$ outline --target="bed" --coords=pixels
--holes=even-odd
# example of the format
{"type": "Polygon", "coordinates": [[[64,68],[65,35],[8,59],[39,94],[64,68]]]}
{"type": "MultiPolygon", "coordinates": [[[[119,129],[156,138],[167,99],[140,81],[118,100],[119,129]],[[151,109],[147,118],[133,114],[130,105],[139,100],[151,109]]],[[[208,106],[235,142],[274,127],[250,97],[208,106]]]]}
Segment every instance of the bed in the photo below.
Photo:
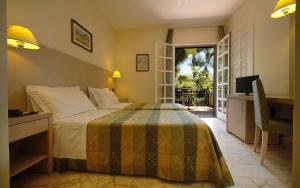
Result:
{"type": "Polygon", "coordinates": [[[97,108],[104,109],[117,109],[122,110],[120,109],[127,110],[186,110],[186,109],[183,105],[174,103],[163,104],[161,103],[120,103],[118,98],[115,94],[115,93],[111,91],[107,88],[96,88],[88,87],[88,90],[90,99],[97,108]]]}
{"type": "Polygon", "coordinates": [[[209,127],[202,121],[191,113],[185,111],[167,110],[96,110],[74,116],[55,122],[54,135],[55,141],[54,146],[55,166],[58,171],[62,171],[70,169],[103,173],[152,176],[172,181],[181,182],[213,181],[220,187],[233,185],[233,180],[216,140],[209,127]]]}
{"type": "Polygon", "coordinates": [[[54,123],[54,147],[55,167],[57,171],[73,170],[77,170],[104,173],[134,175],[153,176],[171,181],[182,182],[212,181],[220,187],[230,186],[234,184],[233,180],[217,142],[210,128],[199,118],[187,111],[177,110],[162,110],[158,109],[146,110],[129,109],[125,110],[111,109],[97,109],[86,96],[78,87],[62,88],[46,88],[32,87],[27,89],[29,100],[34,108],[53,113],[54,123]]]}
{"type": "Polygon", "coordinates": [[[186,109],[183,105],[175,103],[170,103],[166,104],[162,103],[116,103],[109,106],[102,108],[103,109],[109,109],[126,110],[186,110],[186,109]]]}

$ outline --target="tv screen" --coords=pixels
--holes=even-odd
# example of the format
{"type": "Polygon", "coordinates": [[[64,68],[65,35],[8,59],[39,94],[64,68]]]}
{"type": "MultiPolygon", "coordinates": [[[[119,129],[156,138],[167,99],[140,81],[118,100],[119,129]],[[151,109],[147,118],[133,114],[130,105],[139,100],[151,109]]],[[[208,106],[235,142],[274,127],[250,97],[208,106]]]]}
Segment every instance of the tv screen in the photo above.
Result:
{"type": "Polygon", "coordinates": [[[252,75],[254,76],[241,77],[236,79],[236,93],[239,93],[248,95],[252,93],[253,93],[252,84],[253,81],[259,79],[259,75],[252,75]]]}

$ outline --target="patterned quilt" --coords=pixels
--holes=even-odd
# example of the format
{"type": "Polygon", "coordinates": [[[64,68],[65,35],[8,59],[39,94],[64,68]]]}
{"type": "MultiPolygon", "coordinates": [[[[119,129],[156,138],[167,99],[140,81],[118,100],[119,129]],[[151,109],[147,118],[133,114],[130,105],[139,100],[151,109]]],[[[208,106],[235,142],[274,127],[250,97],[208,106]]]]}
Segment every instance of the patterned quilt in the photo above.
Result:
{"type": "Polygon", "coordinates": [[[232,177],[216,140],[212,132],[208,126],[197,117],[187,111],[171,110],[121,110],[90,122],[87,129],[87,156],[86,167],[88,171],[117,174],[140,175],[153,176],[172,181],[185,182],[208,181],[214,182],[220,187],[230,186],[234,184],[232,177]]]}
{"type": "Polygon", "coordinates": [[[133,103],[124,108],[124,110],[186,110],[186,109],[183,105],[174,103],[133,103]]]}

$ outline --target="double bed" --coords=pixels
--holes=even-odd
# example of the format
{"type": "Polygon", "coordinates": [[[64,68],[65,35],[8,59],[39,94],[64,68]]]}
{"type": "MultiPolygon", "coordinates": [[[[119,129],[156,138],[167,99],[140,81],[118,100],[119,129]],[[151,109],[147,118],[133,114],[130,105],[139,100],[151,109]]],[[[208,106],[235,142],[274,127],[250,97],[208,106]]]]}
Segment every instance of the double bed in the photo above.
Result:
{"type": "Polygon", "coordinates": [[[171,181],[180,182],[188,182],[209,181],[213,182],[219,187],[224,187],[233,185],[234,183],[227,165],[216,140],[210,128],[199,118],[175,104],[147,104],[143,103],[129,104],[118,103],[123,108],[96,108],[91,106],[82,95],[76,94],[79,88],[72,88],[71,92],[62,91],[58,89],[54,92],[49,89],[44,89],[38,92],[30,90],[31,102],[35,101],[35,105],[44,100],[44,108],[53,109],[54,119],[54,147],[55,167],[57,171],[75,170],[115,174],[138,175],[157,177],[171,181]],[[73,112],[78,108],[77,113],[73,112]],[[57,96],[60,91],[61,95],[57,96]]]}

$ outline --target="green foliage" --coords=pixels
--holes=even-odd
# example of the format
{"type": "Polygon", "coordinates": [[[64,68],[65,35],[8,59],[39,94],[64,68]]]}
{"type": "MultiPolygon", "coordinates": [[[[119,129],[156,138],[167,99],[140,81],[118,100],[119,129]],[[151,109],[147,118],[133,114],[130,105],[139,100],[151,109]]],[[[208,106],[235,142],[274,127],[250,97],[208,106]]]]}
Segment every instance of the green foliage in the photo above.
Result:
{"type": "Polygon", "coordinates": [[[175,59],[175,63],[176,67],[175,68],[175,72],[178,73],[180,72],[179,66],[187,59],[187,55],[188,55],[185,50],[184,48],[176,48],[175,59]]]}
{"type": "Polygon", "coordinates": [[[178,78],[178,82],[176,84],[176,88],[183,88],[196,89],[196,83],[191,79],[186,76],[179,76],[178,78]]]}
{"type": "Polygon", "coordinates": [[[213,78],[211,74],[210,76],[209,69],[209,68],[213,68],[214,58],[214,48],[179,48],[177,49],[176,50],[176,75],[178,81],[176,85],[177,88],[188,88],[195,89],[197,88],[207,90],[208,92],[212,92],[213,90],[213,78]],[[180,69],[180,65],[185,62],[187,58],[191,58],[191,64],[190,64],[192,71],[193,77],[189,78],[186,76],[179,75],[180,69]]]}

